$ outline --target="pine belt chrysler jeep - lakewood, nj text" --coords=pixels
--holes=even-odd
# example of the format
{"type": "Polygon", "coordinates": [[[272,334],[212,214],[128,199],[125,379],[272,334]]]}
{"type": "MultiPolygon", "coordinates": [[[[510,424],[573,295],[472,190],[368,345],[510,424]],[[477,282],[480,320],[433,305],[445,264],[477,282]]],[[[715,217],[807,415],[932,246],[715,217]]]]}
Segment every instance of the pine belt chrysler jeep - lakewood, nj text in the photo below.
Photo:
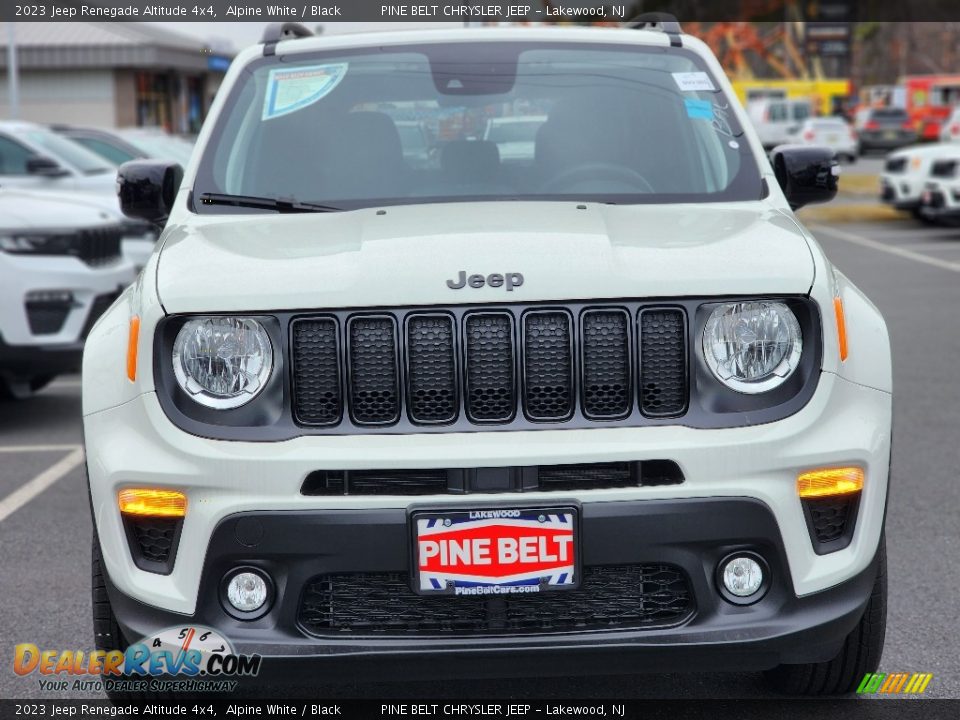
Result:
{"type": "Polygon", "coordinates": [[[121,648],[172,626],[212,627],[242,653],[262,656],[264,671],[305,669],[310,677],[438,677],[717,668],[765,671],[776,686],[792,693],[848,692],[880,660],[885,620],[884,520],[890,455],[891,371],[888,334],[879,312],[829,261],[792,210],[836,194],[837,173],[832,152],[812,146],[780,146],[769,161],[719,65],[704,44],[663,20],[633,28],[459,29],[312,38],[301,26],[274,27],[231,65],[188,167],[134,160],[120,168],[120,197],[127,215],[166,223],[159,246],[138,280],[92,330],[84,356],[83,407],[94,537],[95,627],[100,648],[121,648]],[[535,139],[504,162],[496,142],[482,138],[492,120],[536,117],[535,139]],[[399,123],[418,123],[430,147],[415,164],[406,159],[399,123]]]}

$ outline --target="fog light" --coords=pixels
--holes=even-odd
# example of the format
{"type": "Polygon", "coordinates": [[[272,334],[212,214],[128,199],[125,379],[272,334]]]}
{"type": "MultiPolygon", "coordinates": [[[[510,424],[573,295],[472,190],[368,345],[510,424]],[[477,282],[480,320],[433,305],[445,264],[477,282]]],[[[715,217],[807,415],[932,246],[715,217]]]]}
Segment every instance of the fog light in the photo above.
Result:
{"type": "Polygon", "coordinates": [[[723,584],[727,591],[738,598],[747,598],[759,592],[764,583],[764,573],[759,563],[751,557],[745,556],[737,556],[725,562],[722,572],[722,578],[723,584]]]}
{"type": "Polygon", "coordinates": [[[238,611],[244,613],[253,613],[263,608],[269,597],[269,586],[267,581],[261,574],[251,571],[241,571],[231,577],[227,585],[226,596],[231,606],[238,611]]]}

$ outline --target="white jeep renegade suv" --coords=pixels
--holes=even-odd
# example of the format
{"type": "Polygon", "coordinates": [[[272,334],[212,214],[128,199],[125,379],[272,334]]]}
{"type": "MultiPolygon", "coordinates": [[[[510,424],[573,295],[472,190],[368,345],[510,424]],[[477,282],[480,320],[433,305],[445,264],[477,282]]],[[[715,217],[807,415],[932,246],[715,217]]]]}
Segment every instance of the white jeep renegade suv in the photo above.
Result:
{"type": "Polygon", "coordinates": [[[127,214],[166,223],[159,252],[89,337],[84,363],[83,404],[94,537],[95,627],[100,648],[121,648],[168,627],[209,627],[280,674],[302,669],[311,678],[565,673],[715,668],[763,670],[779,689],[800,693],[846,692],[877,666],[883,644],[886,588],[883,532],[890,455],[891,369],[887,331],[879,312],[830,262],[791,209],[834,197],[837,177],[831,152],[812,147],[780,147],[767,158],[717,61],[705,45],[664,20],[635,29],[463,29],[312,38],[299,26],[276,27],[233,62],[187,168],[141,160],[120,168],[120,195],[127,214]],[[480,138],[493,119],[545,117],[526,156],[503,161],[495,143],[480,138]],[[419,123],[432,146],[423,163],[407,163],[398,123],[419,123]]]}

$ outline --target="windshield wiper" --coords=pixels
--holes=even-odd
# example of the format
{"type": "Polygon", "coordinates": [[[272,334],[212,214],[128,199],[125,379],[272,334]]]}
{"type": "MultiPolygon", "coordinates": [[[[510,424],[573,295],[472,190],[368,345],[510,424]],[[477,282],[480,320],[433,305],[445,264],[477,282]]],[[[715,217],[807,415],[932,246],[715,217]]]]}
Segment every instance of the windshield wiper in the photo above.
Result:
{"type": "Polygon", "coordinates": [[[283,213],[288,212],[341,212],[342,208],[310,202],[302,202],[292,198],[288,199],[237,195],[214,193],[204,193],[199,196],[202,205],[227,205],[236,207],[257,208],[283,213]]]}

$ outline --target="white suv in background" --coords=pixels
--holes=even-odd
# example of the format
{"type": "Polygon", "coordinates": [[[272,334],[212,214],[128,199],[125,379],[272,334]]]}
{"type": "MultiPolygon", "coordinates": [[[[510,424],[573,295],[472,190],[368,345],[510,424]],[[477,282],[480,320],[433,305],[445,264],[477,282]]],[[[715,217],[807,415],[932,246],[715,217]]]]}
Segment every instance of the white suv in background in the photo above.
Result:
{"type": "Polygon", "coordinates": [[[126,218],[120,213],[116,196],[116,166],[74,141],[38,124],[16,121],[0,121],[0,187],[40,191],[54,191],[64,197],[75,194],[78,201],[93,205],[111,215],[121,224],[122,236],[121,245],[124,256],[138,269],[143,267],[154,248],[158,230],[149,223],[126,218]]]}
{"type": "Polygon", "coordinates": [[[935,221],[935,215],[921,211],[922,197],[931,179],[931,174],[936,163],[948,163],[954,160],[960,160],[960,143],[938,143],[934,144],[916,145],[897,150],[887,155],[880,178],[880,200],[896,209],[910,212],[916,218],[925,222],[935,221]]]}
{"type": "Polygon", "coordinates": [[[0,397],[23,398],[43,387],[58,374],[79,371],[84,340],[99,317],[134,278],[134,268],[122,256],[120,245],[121,225],[109,214],[78,202],[36,193],[0,188],[0,397]]]}
{"type": "Polygon", "coordinates": [[[940,142],[953,142],[960,143],[960,105],[956,105],[953,109],[950,115],[941,126],[940,137],[940,142]]]}
{"type": "MultiPolygon", "coordinates": [[[[880,662],[886,602],[884,524],[890,456],[892,378],[887,328],[878,310],[828,259],[792,210],[836,195],[837,161],[826,147],[782,146],[769,159],[709,47],[660,16],[637,30],[581,27],[449,29],[314,37],[303,26],[270,27],[262,43],[238,54],[219,91],[188,168],[146,159],[122,166],[119,197],[127,214],[167,225],[145,271],[92,331],[84,356],[83,415],[93,518],[93,635],[100,650],[122,650],[143,638],[177,649],[195,635],[262,659],[265,674],[326,680],[419,675],[433,677],[723,669],[767,671],[776,688],[792,693],[849,693],[880,662]],[[528,163],[511,162],[477,133],[497,117],[542,117],[528,163]],[[420,168],[409,163],[397,125],[415,114],[441,146],[420,168]]],[[[121,671],[137,681],[133,660],[121,671]]]]}

